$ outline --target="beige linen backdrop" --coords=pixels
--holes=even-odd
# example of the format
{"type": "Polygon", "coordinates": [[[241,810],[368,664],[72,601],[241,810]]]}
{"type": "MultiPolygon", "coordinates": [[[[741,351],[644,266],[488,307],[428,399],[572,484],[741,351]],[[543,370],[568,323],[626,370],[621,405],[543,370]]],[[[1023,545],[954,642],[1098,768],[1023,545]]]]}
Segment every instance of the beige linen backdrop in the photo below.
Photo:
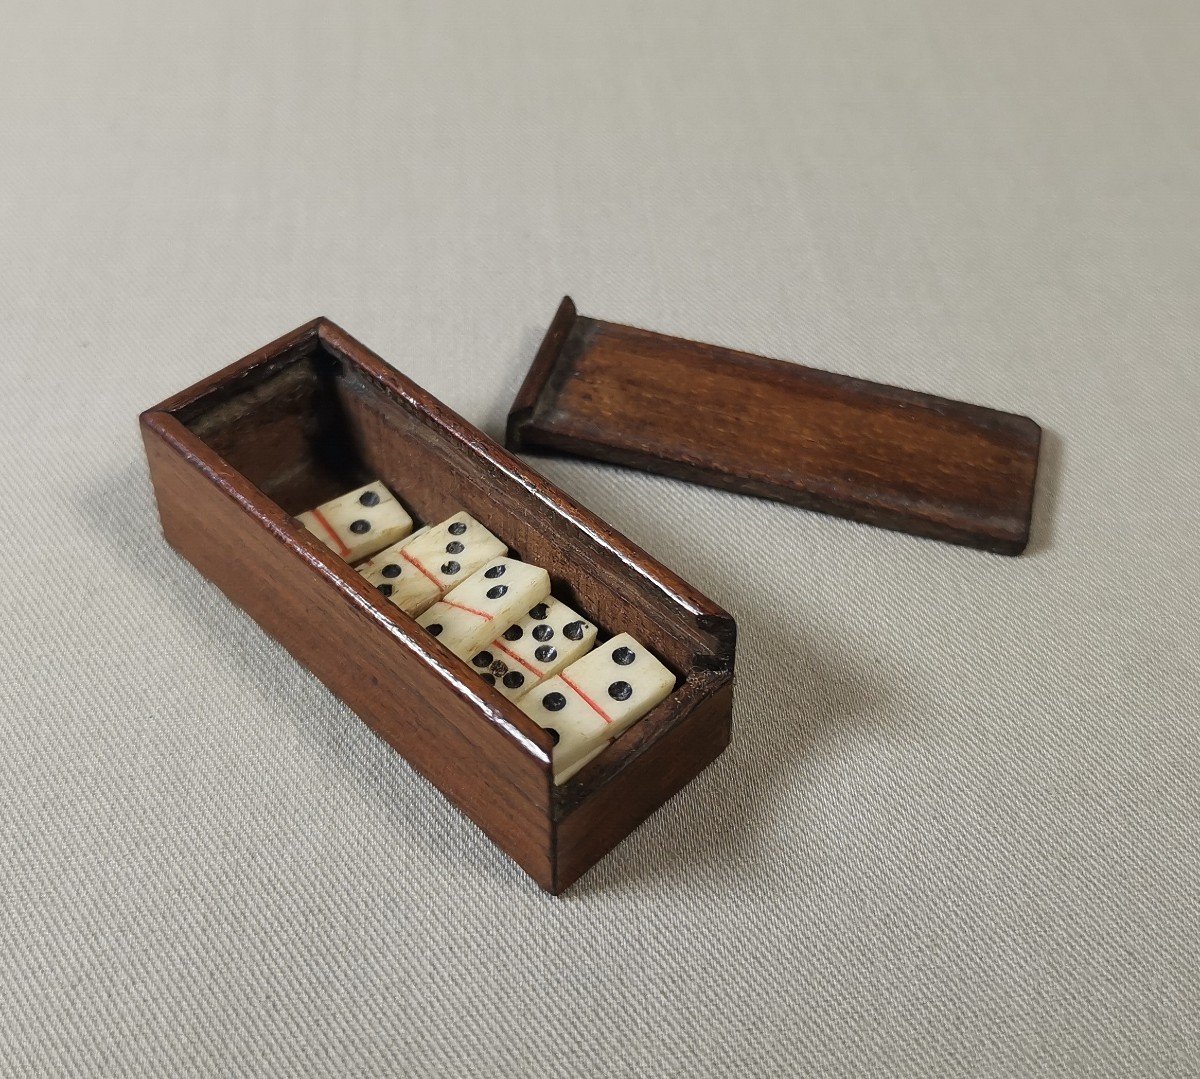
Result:
{"type": "Polygon", "coordinates": [[[0,540],[0,1076],[38,1076],[1195,1076],[1200,1073],[1198,786],[1200,247],[1200,6],[1192,0],[972,0],[554,3],[0,2],[0,540]],[[542,459],[535,466],[734,613],[741,627],[734,742],[728,753],[561,900],[542,895],[466,821],[159,539],[136,430],[136,412],[319,313],[327,314],[471,420],[496,433],[559,297],[569,290],[587,313],[1034,415],[1048,431],[1029,555],[1008,560],[596,464],[542,459]]]}

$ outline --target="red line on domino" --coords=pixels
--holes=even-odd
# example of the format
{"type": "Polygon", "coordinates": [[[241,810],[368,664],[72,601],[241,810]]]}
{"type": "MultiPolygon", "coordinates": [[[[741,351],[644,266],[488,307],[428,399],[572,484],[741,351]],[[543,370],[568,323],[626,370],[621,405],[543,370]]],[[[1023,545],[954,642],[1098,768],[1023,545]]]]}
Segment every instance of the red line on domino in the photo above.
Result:
{"type": "Polygon", "coordinates": [[[492,646],[503,652],[535,675],[541,678],[542,672],[514,652],[508,649],[497,640],[492,643],[492,646]]]}
{"type": "Polygon", "coordinates": [[[344,557],[348,557],[351,553],[349,549],[321,512],[320,509],[313,509],[311,512],[313,516],[322,526],[337,545],[340,554],[344,557]]]}
{"type": "Polygon", "coordinates": [[[407,561],[428,579],[437,586],[440,594],[442,588],[441,582],[427,571],[423,566],[409,555],[403,548],[399,553],[401,557],[407,561]]]}
{"type": "Polygon", "coordinates": [[[577,695],[587,703],[606,723],[611,724],[613,721],[595,702],[564,674],[560,673],[559,677],[571,688],[575,691],[577,695]]]}
{"type": "Polygon", "coordinates": [[[447,600],[448,599],[442,598],[441,603],[447,606],[455,608],[482,618],[487,621],[491,621],[495,616],[464,605],[447,600]]]}

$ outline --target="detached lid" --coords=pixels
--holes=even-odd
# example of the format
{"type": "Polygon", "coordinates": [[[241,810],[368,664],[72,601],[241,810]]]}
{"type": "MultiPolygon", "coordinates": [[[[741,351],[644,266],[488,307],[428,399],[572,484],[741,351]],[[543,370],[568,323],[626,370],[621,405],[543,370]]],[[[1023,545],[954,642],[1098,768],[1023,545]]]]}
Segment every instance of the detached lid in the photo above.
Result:
{"type": "Polygon", "coordinates": [[[562,302],[509,414],[506,443],[511,450],[560,451],[776,500],[888,528],[1007,554],[1019,554],[1027,545],[1042,429],[1028,418],[578,315],[568,296],[562,302]]]}

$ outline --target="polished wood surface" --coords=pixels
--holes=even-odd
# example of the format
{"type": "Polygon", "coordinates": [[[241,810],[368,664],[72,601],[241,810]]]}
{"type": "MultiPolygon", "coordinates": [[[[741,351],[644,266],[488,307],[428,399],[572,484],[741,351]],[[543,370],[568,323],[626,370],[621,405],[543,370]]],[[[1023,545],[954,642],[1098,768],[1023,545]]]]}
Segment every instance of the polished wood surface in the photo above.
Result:
{"type": "Polygon", "coordinates": [[[142,429],[165,537],[173,545],[434,784],[545,889],[556,893],[580,875],[652,811],[722,750],[728,741],[735,625],[726,613],[331,323],[318,319],[143,414],[142,429]],[[479,518],[520,556],[550,570],[554,594],[582,610],[607,633],[628,629],[652,647],[681,680],[675,693],[562,788],[551,782],[549,736],[298,524],[293,515],[375,476],[386,482],[421,520],[434,523],[461,507],[479,518]],[[697,724],[691,717],[711,713],[721,701],[724,720],[697,724]],[[670,768],[646,764],[673,745],[670,768]],[[632,785],[625,773],[645,776],[615,800],[608,790],[632,785]]]}
{"type": "Polygon", "coordinates": [[[683,689],[688,699],[687,707],[652,714],[633,726],[588,767],[596,769],[592,779],[563,788],[563,806],[556,818],[555,892],[567,888],[669,798],[681,790],[728,746],[731,737],[732,679],[729,673],[707,672],[683,689]],[[619,742],[630,739],[625,747],[619,742]]]}
{"type": "Polygon", "coordinates": [[[600,459],[748,494],[766,497],[880,526],[1006,554],[1020,554],[1028,541],[1041,429],[1028,418],[578,315],[570,298],[564,298],[509,415],[507,443],[511,450],[554,450],[600,459]]]}

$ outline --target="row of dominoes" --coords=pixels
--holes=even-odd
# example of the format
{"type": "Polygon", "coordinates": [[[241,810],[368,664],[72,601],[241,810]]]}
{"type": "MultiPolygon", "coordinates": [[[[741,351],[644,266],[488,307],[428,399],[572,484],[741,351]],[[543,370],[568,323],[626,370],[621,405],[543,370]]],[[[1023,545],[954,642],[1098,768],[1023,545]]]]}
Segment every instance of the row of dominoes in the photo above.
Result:
{"type": "Polygon", "coordinates": [[[561,784],[602,751],[611,740],[667,697],[675,686],[674,675],[630,634],[621,634],[596,647],[598,628],[550,594],[551,582],[545,569],[507,557],[508,547],[465,511],[440,523],[413,530],[413,518],[381,482],[373,482],[300,515],[298,519],[315,536],[357,568],[369,582],[499,690],[553,736],[555,780],[561,784]]]}

